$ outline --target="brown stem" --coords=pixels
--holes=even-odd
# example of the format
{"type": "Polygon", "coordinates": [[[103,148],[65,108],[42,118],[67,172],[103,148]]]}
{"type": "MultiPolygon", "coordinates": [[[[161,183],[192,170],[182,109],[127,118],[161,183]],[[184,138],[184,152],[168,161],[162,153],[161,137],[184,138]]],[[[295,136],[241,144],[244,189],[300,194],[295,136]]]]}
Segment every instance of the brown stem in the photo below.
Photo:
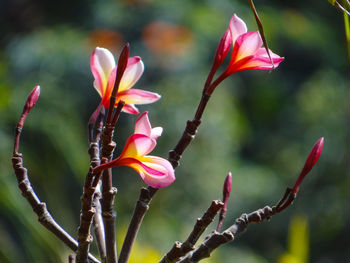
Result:
{"type": "Polygon", "coordinates": [[[70,263],[74,263],[74,257],[71,253],[68,257],[68,262],[70,263]]]}
{"type": "MultiPolygon", "coordinates": [[[[38,217],[38,221],[47,229],[51,232],[64,243],[70,248],[74,251],[76,251],[78,247],[78,242],[71,237],[65,230],[61,228],[53,218],[47,209],[46,204],[39,199],[35,193],[30,183],[27,173],[27,169],[23,167],[23,161],[22,156],[19,152],[13,155],[12,160],[14,171],[18,182],[18,186],[22,193],[23,197],[27,200],[38,217]]],[[[88,254],[88,257],[92,262],[99,263],[99,261],[92,254],[88,254]]]]}
{"type": "MultiPolygon", "coordinates": [[[[143,188],[141,190],[140,195],[135,207],[132,218],[130,222],[126,236],[123,244],[118,263],[124,263],[128,262],[131,251],[133,245],[145,214],[147,212],[149,204],[156,193],[159,190],[148,185],[147,189],[143,188]]],[[[204,93],[205,89],[204,90],[200,102],[198,106],[193,121],[187,121],[187,124],[182,136],[173,150],[169,151],[169,155],[168,160],[172,165],[174,169],[179,166],[179,161],[181,158],[183,153],[190,143],[194,138],[198,128],[201,122],[201,118],[208,102],[210,98],[210,96],[204,93]]]]}
{"type": "Polygon", "coordinates": [[[96,239],[97,245],[102,262],[106,261],[106,252],[105,241],[104,228],[102,216],[102,211],[100,203],[101,194],[100,189],[100,183],[99,183],[96,189],[93,201],[92,207],[95,209],[95,213],[93,219],[93,224],[94,234],[96,239]]]}
{"type": "Polygon", "coordinates": [[[95,210],[92,206],[93,197],[95,189],[92,184],[94,177],[90,170],[87,175],[85,179],[83,194],[81,200],[82,206],[80,218],[80,225],[78,229],[78,246],[76,260],[77,263],[87,263],[87,257],[90,245],[93,239],[90,233],[90,230],[94,214],[95,214],[95,210]]]}
{"type": "Polygon", "coordinates": [[[145,214],[149,208],[149,203],[151,200],[149,189],[145,188],[142,188],[140,192],[139,200],[137,201],[136,206],[134,210],[133,216],[130,222],[126,237],[125,237],[119,258],[119,259],[118,263],[127,263],[130,256],[132,246],[134,243],[143,219],[145,215],[145,214]]]}
{"type": "MultiPolygon", "coordinates": [[[[114,207],[114,198],[117,192],[116,188],[112,186],[112,169],[108,169],[103,171],[102,180],[102,197],[100,201],[105,234],[105,243],[107,259],[106,262],[111,263],[116,263],[117,259],[115,223],[116,214],[113,209],[114,207]]],[[[101,153],[102,161],[105,162],[112,159],[114,148],[115,150],[116,143],[112,140],[114,131],[114,126],[107,123],[103,130],[102,137],[102,148],[101,153]]]]}
{"type": "MultiPolygon", "coordinates": [[[[94,202],[95,191],[101,177],[101,173],[95,176],[91,172],[91,168],[85,179],[83,194],[81,200],[82,206],[80,218],[80,224],[78,230],[78,246],[76,260],[77,263],[83,263],[87,262],[87,257],[90,246],[93,239],[90,233],[91,225],[92,225],[94,216],[96,211],[93,204],[94,202]]],[[[90,159],[90,163],[93,168],[100,164],[99,153],[99,146],[97,142],[90,144],[89,151],[90,159]]],[[[103,249],[102,245],[98,245],[98,247],[103,249]]],[[[102,241],[99,239],[98,243],[102,241]]]]}
{"type": "Polygon", "coordinates": [[[233,241],[233,239],[246,230],[249,224],[254,223],[260,223],[283,211],[292,204],[296,196],[291,190],[292,189],[288,188],[280,201],[276,205],[272,207],[266,206],[262,209],[257,210],[248,214],[243,214],[237,219],[236,219],[234,224],[221,233],[214,231],[206,237],[204,241],[197,249],[189,253],[181,260],[177,263],[193,263],[198,262],[203,259],[210,257],[213,250],[222,245],[229,242],[233,241]]]}
{"type": "Polygon", "coordinates": [[[198,218],[191,233],[187,239],[184,243],[179,242],[175,242],[174,246],[172,248],[162,259],[159,263],[174,263],[178,261],[178,260],[189,252],[195,249],[195,244],[211,222],[213,221],[218,212],[222,208],[224,204],[217,200],[213,200],[210,206],[202,217],[203,218],[198,218]]]}
{"type": "MultiPolygon", "coordinates": [[[[94,194],[92,203],[92,207],[95,211],[92,224],[99,252],[102,262],[104,262],[106,258],[106,251],[105,244],[104,229],[102,219],[102,215],[100,202],[101,194],[100,188],[101,184],[100,177],[95,177],[93,184],[97,186],[94,194]],[[98,182],[96,182],[97,180],[98,178],[98,182]]],[[[100,164],[99,151],[99,144],[96,142],[90,144],[89,152],[90,158],[90,163],[91,167],[95,167],[100,164]]],[[[97,132],[96,137],[97,137],[99,132],[97,132]]]]}

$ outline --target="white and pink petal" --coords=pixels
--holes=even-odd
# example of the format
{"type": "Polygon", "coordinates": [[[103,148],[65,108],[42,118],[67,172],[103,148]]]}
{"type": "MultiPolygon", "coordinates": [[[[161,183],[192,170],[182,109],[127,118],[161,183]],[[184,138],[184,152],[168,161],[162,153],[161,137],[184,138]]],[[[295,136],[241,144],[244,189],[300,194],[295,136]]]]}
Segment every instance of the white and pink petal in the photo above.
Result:
{"type": "Polygon", "coordinates": [[[258,31],[251,31],[253,32],[248,32],[238,37],[235,43],[232,54],[231,62],[240,60],[241,59],[248,56],[255,55],[261,47],[263,43],[260,35],[258,31]]]}
{"type": "Polygon", "coordinates": [[[128,59],[128,64],[124,73],[119,87],[119,91],[122,91],[130,89],[139,79],[142,75],[144,70],[144,65],[140,57],[133,57],[128,59]]]}
{"type": "Polygon", "coordinates": [[[108,79],[112,71],[115,67],[115,61],[112,53],[108,50],[104,48],[97,47],[93,52],[91,56],[90,63],[92,73],[95,79],[94,86],[97,90],[101,96],[103,96],[106,88],[108,79]]]}
{"type": "Polygon", "coordinates": [[[141,134],[132,134],[128,139],[121,154],[119,158],[126,158],[131,157],[135,158],[137,157],[144,156],[149,153],[154,149],[156,145],[156,141],[145,135],[141,134]]]}
{"type": "Polygon", "coordinates": [[[151,92],[138,89],[129,89],[117,93],[118,100],[122,100],[127,104],[147,104],[152,103],[160,99],[161,97],[159,94],[151,92]]]}
{"type": "Polygon", "coordinates": [[[229,29],[231,33],[232,39],[233,44],[234,44],[237,38],[241,35],[247,32],[247,27],[244,21],[235,14],[231,17],[229,25],[229,29]]]}
{"type": "Polygon", "coordinates": [[[134,134],[143,134],[149,137],[150,137],[152,130],[152,129],[148,116],[148,112],[146,111],[147,112],[143,112],[136,121],[135,123],[135,127],[134,134]]]}

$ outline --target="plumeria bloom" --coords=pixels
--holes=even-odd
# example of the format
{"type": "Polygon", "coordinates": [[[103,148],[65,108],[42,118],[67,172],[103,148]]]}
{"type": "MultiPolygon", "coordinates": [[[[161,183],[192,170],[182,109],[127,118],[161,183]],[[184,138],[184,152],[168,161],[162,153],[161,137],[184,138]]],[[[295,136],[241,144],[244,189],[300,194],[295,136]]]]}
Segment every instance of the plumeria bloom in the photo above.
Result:
{"type": "Polygon", "coordinates": [[[155,188],[161,188],[170,185],[175,179],[174,169],[168,160],[159,157],[147,155],[155,148],[157,139],[161,134],[163,129],[160,127],[152,128],[148,118],[148,113],[144,111],[136,121],[134,134],[129,137],[123,150],[120,156],[110,162],[101,165],[93,169],[93,173],[98,173],[105,169],[120,166],[128,166],[137,171],[145,182],[148,185],[155,188]]]}
{"type": "Polygon", "coordinates": [[[239,71],[255,69],[262,70],[270,70],[275,68],[285,59],[275,54],[270,49],[271,61],[265,48],[262,47],[263,43],[259,31],[254,31],[248,32],[247,27],[244,21],[234,14],[231,18],[228,28],[221,39],[215,55],[214,62],[206,84],[209,95],[219,83],[227,77],[239,71]],[[216,71],[222,63],[229,51],[232,45],[232,55],[228,66],[224,72],[210,85],[212,79],[216,71]],[[271,62],[272,59],[273,65],[271,62]]]}
{"type": "MultiPolygon", "coordinates": [[[[125,103],[122,111],[132,114],[137,114],[139,113],[138,109],[133,105],[137,104],[145,104],[152,103],[158,100],[161,96],[155,93],[137,89],[131,89],[141,76],[144,70],[144,65],[140,57],[136,56],[134,57],[129,57],[127,66],[120,83],[117,95],[116,105],[122,99],[125,103]]],[[[114,57],[110,51],[104,48],[97,47],[92,53],[90,62],[91,70],[95,80],[94,85],[102,100],[100,105],[107,109],[109,108],[110,99],[113,89],[115,80],[116,70],[117,69],[114,57]]]]}

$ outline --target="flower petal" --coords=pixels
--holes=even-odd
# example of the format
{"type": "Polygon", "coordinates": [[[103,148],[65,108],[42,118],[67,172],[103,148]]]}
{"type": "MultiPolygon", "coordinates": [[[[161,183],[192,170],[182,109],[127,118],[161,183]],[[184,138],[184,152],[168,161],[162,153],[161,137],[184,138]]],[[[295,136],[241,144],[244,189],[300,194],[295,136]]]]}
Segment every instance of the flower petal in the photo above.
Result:
{"type": "Polygon", "coordinates": [[[164,175],[159,177],[155,176],[151,174],[144,174],[143,180],[149,185],[150,185],[155,188],[159,188],[166,187],[173,183],[175,179],[174,169],[169,161],[163,158],[154,156],[145,156],[142,160],[143,164],[144,164],[151,168],[159,171],[164,173],[164,175]]]}
{"type": "Polygon", "coordinates": [[[108,79],[112,71],[115,66],[115,61],[113,56],[111,52],[105,48],[101,48],[97,47],[93,52],[91,56],[90,63],[92,73],[95,79],[94,86],[101,96],[103,96],[106,88],[108,79]]]}
{"type": "Polygon", "coordinates": [[[152,103],[160,99],[161,97],[159,94],[151,92],[138,89],[130,89],[119,92],[118,93],[117,98],[118,102],[119,100],[123,100],[126,104],[147,104],[152,103]]]}
{"type": "Polygon", "coordinates": [[[119,87],[119,91],[122,91],[130,89],[138,80],[141,76],[144,70],[144,65],[140,57],[132,57],[128,59],[128,64],[126,69],[124,73],[119,87]]]}
{"type": "Polygon", "coordinates": [[[114,86],[115,82],[116,74],[117,67],[115,67],[111,72],[109,76],[108,80],[104,93],[102,97],[102,104],[104,105],[105,109],[109,108],[110,100],[114,86]]]}
{"type": "Polygon", "coordinates": [[[131,114],[139,114],[139,112],[137,108],[132,104],[125,104],[122,110],[124,112],[131,114]]]}
{"type": "Polygon", "coordinates": [[[243,59],[241,61],[246,60],[242,63],[238,62],[235,68],[235,72],[246,70],[256,69],[263,70],[269,70],[278,67],[279,63],[283,61],[285,59],[282,57],[272,57],[272,60],[274,65],[271,64],[270,58],[269,58],[265,56],[253,56],[247,60],[243,59]]]}
{"type": "Polygon", "coordinates": [[[161,127],[156,127],[151,130],[151,134],[150,137],[155,140],[157,140],[158,137],[160,137],[163,131],[163,128],[161,127]]]}
{"type": "Polygon", "coordinates": [[[229,29],[231,33],[232,37],[232,42],[235,43],[236,39],[241,35],[247,32],[247,27],[244,21],[241,19],[235,14],[231,17],[229,25],[229,29]]]}
{"type": "Polygon", "coordinates": [[[251,31],[253,32],[248,32],[238,37],[234,45],[230,64],[236,62],[241,59],[248,56],[253,55],[255,55],[258,50],[259,50],[263,43],[260,35],[258,31],[251,31]]]}
{"type": "Polygon", "coordinates": [[[136,121],[135,125],[135,129],[134,134],[143,134],[149,137],[150,137],[152,130],[151,124],[150,124],[148,116],[148,112],[146,111],[147,112],[143,112],[136,121]]]}
{"type": "Polygon", "coordinates": [[[145,183],[155,188],[160,188],[168,186],[175,181],[175,177],[174,170],[172,166],[169,161],[163,158],[158,157],[154,156],[146,156],[139,160],[144,164],[142,166],[135,163],[135,170],[138,169],[138,171],[145,183]],[[157,173],[149,172],[150,167],[153,171],[157,171],[157,173]],[[146,166],[149,169],[145,169],[146,166]]]}
{"type": "Polygon", "coordinates": [[[149,153],[154,149],[156,145],[156,141],[153,139],[143,134],[134,134],[129,137],[121,154],[119,158],[123,159],[126,158],[133,157],[131,158],[136,158],[142,156],[143,156],[149,153]]]}

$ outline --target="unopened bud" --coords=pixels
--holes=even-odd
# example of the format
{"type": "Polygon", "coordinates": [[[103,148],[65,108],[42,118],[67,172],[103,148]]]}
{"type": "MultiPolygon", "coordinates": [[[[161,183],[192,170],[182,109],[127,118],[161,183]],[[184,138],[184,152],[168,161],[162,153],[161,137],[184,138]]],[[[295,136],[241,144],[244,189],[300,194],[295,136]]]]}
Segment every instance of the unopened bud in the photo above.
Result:
{"type": "Polygon", "coordinates": [[[224,182],[223,191],[223,199],[224,203],[226,203],[228,198],[229,198],[230,192],[231,194],[232,184],[232,176],[231,172],[229,172],[226,177],[224,182]]]}
{"type": "Polygon", "coordinates": [[[116,75],[115,86],[113,90],[112,96],[114,96],[115,97],[118,91],[118,88],[123,75],[126,69],[128,62],[130,50],[129,42],[124,47],[119,57],[118,62],[117,70],[116,75]]]}
{"type": "Polygon", "coordinates": [[[220,66],[227,55],[231,47],[232,41],[232,35],[230,29],[227,29],[223,35],[220,41],[216,51],[212,67],[206,81],[205,86],[206,90],[210,86],[214,76],[216,72],[220,66]]]}
{"type": "Polygon", "coordinates": [[[232,37],[231,32],[228,28],[221,39],[217,49],[216,51],[214,63],[215,66],[218,67],[220,66],[227,55],[231,47],[232,41],[232,37]]]}
{"type": "Polygon", "coordinates": [[[303,168],[301,172],[294,185],[293,189],[293,193],[296,195],[302,182],[305,177],[311,170],[318,160],[322,152],[324,142],[324,138],[322,136],[315,144],[312,149],[307,158],[303,168]]]}
{"type": "Polygon", "coordinates": [[[25,106],[24,107],[23,112],[29,113],[29,112],[35,105],[39,97],[40,93],[40,86],[35,86],[34,88],[28,96],[26,102],[25,106]]]}

